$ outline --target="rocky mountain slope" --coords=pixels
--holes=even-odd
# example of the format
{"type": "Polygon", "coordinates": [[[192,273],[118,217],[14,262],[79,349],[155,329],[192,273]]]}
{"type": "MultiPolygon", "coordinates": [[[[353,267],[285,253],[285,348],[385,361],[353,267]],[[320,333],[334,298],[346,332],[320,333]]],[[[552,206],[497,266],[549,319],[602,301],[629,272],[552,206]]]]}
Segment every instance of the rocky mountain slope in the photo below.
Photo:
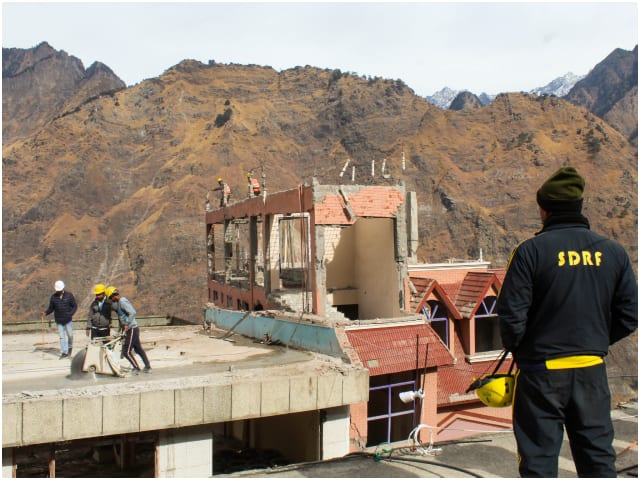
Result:
{"type": "Polygon", "coordinates": [[[18,138],[27,138],[58,116],[71,112],[84,102],[100,94],[125,88],[125,84],[104,64],[95,61],[86,71],[80,60],[62,51],[56,51],[45,41],[32,49],[3,49],[2,90],[2,108],[3,122],[2,126],[3,144],[9,143],[18,138]]]}
{"type": "Polygon", "coordinates": [[[449,107],[450,110],[464,110],[481,108],[483,106],[479,98],[475,95],[468,91],[464,91],[459,93],[451,103],[449,107]]]}
{"type": "MultiPolygon", "coordinates": [[[[3,112],[3,173],[3,321],[34,319],[46,303],[54,281],[62,277],[81,304],[79,318],[84,320],[94,282],[109,282],[118,286],[142,314],[169,314],[199,322],[206,297],[206,269],[204,217],[205,194],[222,175],[238,197],[245,193],[245,171],[265,168],[267,191],[291,189],[315,176],[323,183],[340,183],[339,172],[348,157],[357,168],[356,182],[366,184],[402,181],[419,195],[420,261],[439,262],[452,258],[479,258],[480,252],[496,266],[504,266],[513,246],[540,228],[533,190],[553,171],[562,165],[575,164],[588,180],[585,212],[591,219],[593,228],[620,241],[637,262],[637,149],[620,133],[586,109],[558,98],[521,94],[501,94],[486,108],[446,112],[428,103],[400,81],[364,78],[332,70],[301,67],[278,72],[269,67],[209,64],[185,60],[156,78],[96,96],[95,90],[51,109],[48,116],[39,113],[31,135],[17,135],[28,116],[3,112]],[[371,176],[370,161],[385,159],[392,179],[371,176]],[[407,160],[404,172],[401,165],[403,151],[407,160]]],[[[6,91],[3,101],[15,106],[17,85],[6,91]]],[[[3,65],[16,65],[15,52],[3,51],[3,65]]],[[[33,62],[34,80],[49,75],[33,62]]],[[[48,88],[56,91],[56,82],[48,82],[48,88]]]]}
{"type": "Polygon", "coordinates": [[[638,93],[638,47],[636,46],[633,51],[626,51],[622,49],[616,49],[601,62],[594,67],[585,78],[577,82],[565,98],[574,103],[585,107],[611,124],[637,145],[638,93]]]}

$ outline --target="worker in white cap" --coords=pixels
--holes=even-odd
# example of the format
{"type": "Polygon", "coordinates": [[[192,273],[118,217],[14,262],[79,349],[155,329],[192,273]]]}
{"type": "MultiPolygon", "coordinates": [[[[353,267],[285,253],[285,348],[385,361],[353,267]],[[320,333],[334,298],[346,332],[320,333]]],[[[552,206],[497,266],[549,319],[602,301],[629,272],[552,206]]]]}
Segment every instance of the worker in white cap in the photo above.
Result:
{"type": "Polygon", "coordinates": [[[72,318],[77,310],[77,303],[72,293],[65,290],[65,283],[61,280],[57,280],[54,285],[55,292],[51,295],[49,305],[46,310],[41,312],[41,319],[53,312],[55,321],[59,332],[60,338],[61,352],[60,359],[67,358],[71,356],[73,345],[73,325],[72,318]]]}

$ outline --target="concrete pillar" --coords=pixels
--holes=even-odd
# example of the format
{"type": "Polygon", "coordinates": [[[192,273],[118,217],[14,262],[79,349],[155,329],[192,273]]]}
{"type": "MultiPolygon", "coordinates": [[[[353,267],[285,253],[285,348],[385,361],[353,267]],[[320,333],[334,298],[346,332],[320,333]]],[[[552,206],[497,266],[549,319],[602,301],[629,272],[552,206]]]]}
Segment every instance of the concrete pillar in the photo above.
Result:
{"type": "Polygon", "coordinates": [[[198,427],[166,430],[160,431],[157,452],[157,469],[156,476],[161,478],[184,477],[207,477],[212,475],[212,447],[213,443],[211,426],[200,426],[198,427]]]}
{"type": "Polygon", "coordinates": [[[235,229],[234,226],[229,219],[224,219],[224,251],[225,273],[225,284],[229,284],[231,277],[231,273],[233,257],[234,233],[235,229]]]}
{"type": "Polygon", "coordinates": [[[319,315],[324,315],[332,305],[327,305],[327,300],[326,277],[327,273],[325,265],[325,226],[314,225],[313,229],[314,233],[314,238],[312,238],[314,245],[312,251],[316,254],[312,255],[313,267],[313,287],[312,291],[313,305],[313,312],[319,315]]]}
{"type": "MultiPolygon", "coordinates": [[[[366,448],[368,432],[368,402],[354,402],[350,407],[351,418],[350,423],[350,452],[355,452],[360,451],[366,448]]],[[[367,387],[368,385],[368,377],[367,379],[367,387]]]]}
{"type": "Polygon", "coordinates": [[[349,454],[349,439],[350,417],[348,405],[324,410],[325,415],[321,416],[322,426],[322,436],[321,440],[322,444],[322,460],[341,457],[349,454]]]}
{"type": "MultiPolygon", "coordinates": [[[[437,426],[438,422],[437,407],[437,371],[434,369],[429,369],[420,380],[424,382],[424,392],[425,396],[422,402],[422,409],[420,417],[420,423],[433,426],[437,426]]],[[[420,431],[419,440],[423,443],[428,443],[430,439],[431,428],[424,428],[420,431]]],[[[437,431],[434,429],[434,439],[435,441],[437,431]]]]}
{"type": "Polygon", "coordinates": [[[417,196],[415,192],[406,192],[406,201],[407,235],[408,257],[412,260],[416,261],[417,249],[419,245],[418,210],[417,196]]]}
{"type": "MultiPolygon", "coordinates": [[[[257,220],[257,216],[251,216],[249,220],[249,279],[250,301],[248,310],[253,311],[255,307],[254,288],[256,284],[256,258],[258,250],[258,243],[257,220]]],[[[251,197],[251,191],[249,193],[251,197]]]]}
{"type": "Polygon", "coordinates": [[[14,449],[12,448],[2,448],[2,478],[15,478],[16,474],[16,469],[14,463],[13,457],[14,449]]]}

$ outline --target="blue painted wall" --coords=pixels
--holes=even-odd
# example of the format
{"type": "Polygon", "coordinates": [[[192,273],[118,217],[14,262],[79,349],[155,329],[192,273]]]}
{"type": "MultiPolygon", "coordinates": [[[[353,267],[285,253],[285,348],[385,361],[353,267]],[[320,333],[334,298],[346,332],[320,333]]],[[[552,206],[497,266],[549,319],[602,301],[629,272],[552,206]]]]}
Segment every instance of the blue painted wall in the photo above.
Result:
{"type": "MultiPolygon", "coordinates": [[[[312,351],[338,357],[345,357],[340,346],[333,328],[305,323],[300,323],[285,319],[262,316],[257,312],[251,312],[238,325],[233,328],[233,332],[257,339],[263,339],[266,333],[270,336],[271,341],[279,340],[285,346],[312,351]]],[[[205,310],[205,318],[207,322],[213,324],[220,329],[227,330],[233,327],[248,312],[207,308],[205,310]]]]}

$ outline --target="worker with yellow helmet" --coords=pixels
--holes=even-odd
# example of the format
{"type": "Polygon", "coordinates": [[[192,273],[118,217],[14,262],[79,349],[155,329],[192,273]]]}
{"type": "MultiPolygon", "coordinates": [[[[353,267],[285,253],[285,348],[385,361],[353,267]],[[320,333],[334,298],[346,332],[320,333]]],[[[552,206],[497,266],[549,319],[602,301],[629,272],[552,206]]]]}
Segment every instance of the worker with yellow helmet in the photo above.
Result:
{"type": "Polygon", "coordinates": [[[104,284],[96,284],[94,288],[94,293],[95,297],[90,306],[87,321],[86,334],[90,339],[110,336],[110,329],[112,314],[112,306],[106,294],[106,288],[104,284]]]}
{"type": "Polygon", "coordinates": [[[224,207],[229,203],[231,195],[231,190],[228,184],[220,177],[217,179],[218,187],[213,188],[212,191],[220,191],[220,207],[224,207]]]}
{"type": "Polygon", "coordinates": [[[120,324],[122,325],[125,337],[122,353],[123,357],[129,361],[132,367],[132,374],[136,375],[140,373],[140,366],[134,354],[138,354],[142,359],[144,366],[143,373],[151,373],[151,365],[144,349],[141,343],[139,329],[136,318],[137,313],[131,302],[125,297],[121,296],[117,288],[113,287],[109,287],[109,299],[114,303],[114,307],[120,319],[120,324]]]}

